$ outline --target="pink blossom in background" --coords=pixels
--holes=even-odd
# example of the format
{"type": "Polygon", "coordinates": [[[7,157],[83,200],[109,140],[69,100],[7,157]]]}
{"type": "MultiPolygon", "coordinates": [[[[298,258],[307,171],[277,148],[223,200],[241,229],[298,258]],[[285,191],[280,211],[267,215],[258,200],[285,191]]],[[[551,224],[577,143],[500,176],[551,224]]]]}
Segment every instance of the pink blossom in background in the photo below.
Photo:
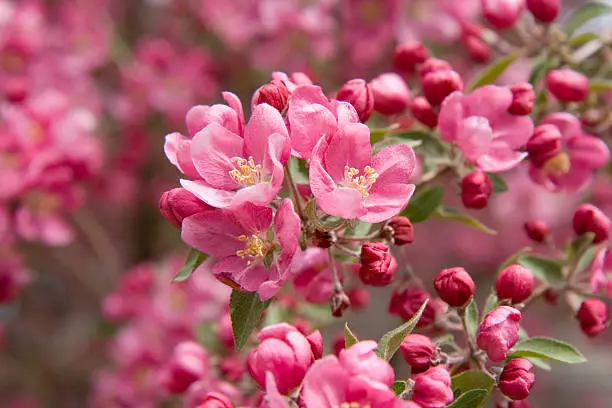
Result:
{"type": "Polygon", "coordinates": [[[594,293],[605,293],[608,297],[612,297],[612,256],[608,247],[597,251],[590,267],[590,281],[591,291],[594,293]]]}
{"type": "Polygon", "coordinates": [[[302,294],[307,301],[313,303],[327,303],[333,293],[333,284],[331,271],[329,267],[329,257],[326,251],[321,248],[309,248],[304,251],[297,252],[292,265],[293,284],[297,291],[302,294]]]}

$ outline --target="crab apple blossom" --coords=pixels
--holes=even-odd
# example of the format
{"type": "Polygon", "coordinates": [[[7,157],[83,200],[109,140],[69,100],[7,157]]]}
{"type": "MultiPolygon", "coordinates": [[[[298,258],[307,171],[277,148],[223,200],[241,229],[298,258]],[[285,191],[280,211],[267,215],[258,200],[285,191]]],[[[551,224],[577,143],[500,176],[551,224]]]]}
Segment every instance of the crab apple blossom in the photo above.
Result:
{"type": "Polygon", "coordinates": [[[393,115],[401,113],[408,108],[411,97],[410,91],[405,82],[400,76],[394,73],[385,73],[372,80],[370,84],[374,97],[374,110],[384,115],[393,115]]]}
{"type": "Polygon", "coordinates": [[[486,352],[489,359],[495,362],[500,362],[504,360],[509,349],[518,341],[519,335],[518,331],[521,318],[521,312],[509,306],[499,306],[487,314],[484,318],[478,330],[477,341],[478,346],[486,352]]]}
{"type": "Polygon", "coordinates": [[[546,86],[553,96],[562,101],[571,102],[579,102],[585,99],[589,89],[589,82],[586,76],[578,72],[571,69],[556,69],[548,72],[546,76],[546,86]]]}
{"type": "Polygon", "coordinates": [[[526,154],[516,151],[526,143],[533,133],[533,122],[529,117],[512,115],[508,113],[508,109],[513,99],[512,93],[509,89],[492,85],[488,85],[479,88],[468,95],[458,92],[451,94],[442,105],[438,121],[441,134],[444,140],[454,143],[460,148],[465,158],[483,171],[496,173],[508,170],[516,166],[525,158],[526,154]]]}
{"type": "Polygon", "coordinates": [[[511,87],[510,89],[513,95],[513,99],[511,104],[508,109],[508,112],[515,115],[528,115],[532,113],[534,104],[536,97],[535,93],[531,84],[527,83],[520,83],[511,87]]]}
{"type": "Polygon", "coordinates": [[[451,381],[451,377],[448,371],[443,366],[436,366],[429,369],[423,373],[413,376],[415,382],[412,391],[412,400],[420,406],[424,408],[442,408],[453,401],[453,392],[450,386],[451,381]]]}
{"type": "MultiPolygon", "coordinates": [[[[464,86],[461,76],[455,71],[451,69],[445,70],[439,69],[425,74],[420,77],[421,86],[425,97],[432,106],[438,106],[451,94],[456,91],[462,91],[464,86]]],[[[420,71],[423,72],[424,68],[420,71]]]]}
{"type": "Polygon", "coordinates": [[[440,271],[434,280],[434,286],[440,298],[451,306],[456,307],[463,307],[470,301],[475,291],[475,285],[469,273],[463,268],[455,267],[440,271]]]}
{"type": "Polygon", "coordinates": [[[607,327],[609,318],[609,313],[607,305],[601,300],[597,298],[590,298],[583,301],[575,317],[579,320],[581,330],[589,337],[594,337],[598,335],[607,327]]]}
{"type": "Polygon", "coordinates": [[[334,134],[321,138],[313,150],[310,166],[310,182],[312,191],[320,208],[327,214],[348,219],[357,219],[370,223],[382,222],[398,214],[407,204],[414,191],[414,186],[408,181],[414,170],[416,158],[412,149],[406,145],[394,145],[386,147],[372,157],[369,130],[364,124],[348,123],[343,126],[334,134]]]}
{"type": "Polygon", "coordinates": [[[362,246],[360,257],[361,263],[361,267],[359,271],[359,276],[364,284],[374,286],[386,286],[392,282],[394,274],[397,269],[397,262],[386,245],[382,243],[369,243],[362,246]]]}
{"type": "Polygon", "coordinates": [[[196,381],[204,376],[208,370],[206,350],[198,344],[194,342],[183,342],[176,346],[174,350],[172,359],[169,364],[163,381],[168,390],[173,393],[181,393],[187,390],[188,387],[196,381]]]}
{"type": "Polygon", "coordinates": [[[496,283],[496,292],[499,299],[508,299],[514,304],[520,303],[528,298],[533,292],[535,285],[535,279],[533,273],[528,269],[520,265],[510,265],[501,272],[498,277],[496,283]]]}
{"type": "Polygon", "coordinates": [[[572,223],[574,231],[578,236],[587,233],[594,233],[593,243],[597,243],[605,241],[609,237],[610,223],[610,219],[598,208],[590,204],[583,204],[578,207],[574,213],[572,223]]]}
{"type": "Polygon", "coordinates": [[[417,41],[411,41],[400,44],[395,47],[393,63],[396,71],[400,73],[411,73],[415,71],[416,67],[426,61],[429,56],[429,52],[423,45],[423,44],[417,41]]]}
{"type": "Polygon", "coordinates": [[[406,362],[411,368],[411,373],[420,373],[426,371],[431,365],[431,361],[436,350],[436,346],[429,337],[418,334],[411,334],[404,339],[400,346],[400,352],[406,362]]]}
{"type": "Polygon", "coordinates": [[[330,262],[326,250],[319,248],[308,248],[304,251],[301,251],[297,253],[292,264],[293,283],[297,291],[303,295],[308,302],[315,303],[323,303],[328,302],[334,292],[332,274],[330,268],[330,262]]]}
{"type": "Polygon", "coordinates": [[[195,214],[183,220],[182,237],[187,244],[201,251],[220,258],[213,268],[214,274],[222,281],[246,291],[257,291],[261,299],[269,299],[276,293],[287,279],[290,266],[298,246],[298,238],[300,230],[300,220],[294,210],[292,201],[285,199],[274,214],[272,208],[257,206],[251,203],[245,203],[233,210],[223,209],[195,214]]]}
{"type": "Polygon", "coordinates": [[[518,20],[525,7],[525,0],[481,0],[481,6],[485,20],[496,29],[501,30],[512,27],[518,20]]]}
{"type": "Polygon", "coordinates": [[[272,80],[271,82],[261,87],[254,93],[253,98],[252,105],[256,106],[262,103],[265,103],[273,107],[282,113],[285,109],[287,105],[290,93],[285,83],[281,80],[272,80]]]}
{"type": "Polygon", "coordinates": [[[475,171],[464,177],[461,182],[461,198],[463,203],[467,208],[476,209],[481,209],[486,207],[489,199],[493,191],[493,184],[489,177],[483,171],[475,171]]]}
{"type": "Polygon", "coordinates": [[[529,395],[530,391],[534,384],[535,376],[531,371],[533,366],[528,360],[521,358],[511,359],[511,361],[505,365],[503,370],[499,377],[499,387],[502,393],[513,400],[525,400],[529,395]]]}
{"type": "Polygon", "coordinates": [[[438,114],[434,111],[432,107],[426,98],[420,96],[413,99],[410,106],[411,111],[414,117],[420,122],[433,129],[437,126],[438,122],[438,114]]]}
{"type": "Polygon", "coordinates": [[[364,79],[354,79],[347,82],[341,87],[336,96],[338,100],[350,103],[358,113],[360,121],[365,123],[371,115],[374,109],[374,95],[370,85],[364,79]]]}

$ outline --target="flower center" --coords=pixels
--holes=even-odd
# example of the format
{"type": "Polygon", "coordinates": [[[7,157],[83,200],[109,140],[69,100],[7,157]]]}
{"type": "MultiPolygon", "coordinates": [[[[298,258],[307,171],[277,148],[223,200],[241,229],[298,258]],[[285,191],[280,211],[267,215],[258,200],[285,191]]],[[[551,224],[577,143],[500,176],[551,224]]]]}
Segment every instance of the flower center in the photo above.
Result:
{"type": "Polygon", "coordinates": [[[359,170],[353,167],[345,166],[345,183],[349,186],[355,189],[360,192],[363,198],[367,198],[369,195],[369,191],[372,186],[376,181],[379,175],[372,167],[368,166],[365,167],[361,176],[359,170]]]}
{"type": "Polygon", "coordinates": [[[371,406],[369,403],[365,405],[361,405],[360,403],[356,402],[342,402],[338,408],[371,408],[371,406]]]}
{"type": "Polygon", "coordinates": [[[262,176],[262,164],[255,164],[253,157],[251,156],[247,159],[236,157],[232,159],[235,167],[236,168],[228,172],[234,181],[243,186],[250,186],[254,185],[260,181],[262,176]]]}
{"type": "Polygon", "coordinates": [[[236,255],[244,259],[248,259],[248,264],[250,264],[254,261],[256,261],[264,258],[269,249],[268,243],[255,234],[249,236],[245,235],[241,235],[237,238],[242,242],[245,242],[245,249],[236,251],[236,255]]]}
{"type": "Polygon", "coordinates": [[[562,152],[551,158],[546,161],[543,167],[546,173],[552,175],[557,176],[561,176],[568,173],[570,171],[571,165],[569,157],[567,154],[562,152]]]}

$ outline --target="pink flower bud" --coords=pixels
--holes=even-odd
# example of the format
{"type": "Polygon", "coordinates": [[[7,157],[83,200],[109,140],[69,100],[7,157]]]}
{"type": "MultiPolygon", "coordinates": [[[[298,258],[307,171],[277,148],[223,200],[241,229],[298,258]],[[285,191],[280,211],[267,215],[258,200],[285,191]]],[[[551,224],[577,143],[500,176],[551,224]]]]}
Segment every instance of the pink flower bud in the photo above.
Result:
{"type": "Polygon", "coordinates": [[[480,171],[475,171],[463,178],[461,185],[461,195],[462,201],[466,208],[477,209],[481,209],[486,207],[493,190],[493,186],[492,182],[484,172],[480,171]]]}
{"type": "Polygon", "coordinates": [[[411,111],[414,117],[420,122],[433,129],[437,126],[438,122],[438,114],[434,111],[432,107],[425,97],[419,96],[412,101],[411,106],[411,111]]]}
{"type": "Polygon", "coordinates": [[[374,96],[370,85],[363,79],[354,79],[345,83],[338,92],[336,98],[339,100],[348,102],[354,107],[357,112],[361,122],[366,122],[371,115],[374,109],[374,96]]]}
{"type": "Polygon", "coordinates": [[[429,74],[434,72],[445,71],[449,71],[453,69],[450,63],[444,60],[433,58],[428,58],[419,69],[419,80],[422,82],[425,77],[429,74]]]}
{"type": "Polygon", "coordinates": [[[343,317],[344,313],[351,305],[350,299],[344,291],[334,291],[331,300],[331,312],[334,317],[343,317]]]}
{"type": "Polygon", "coordinates": [[[537,243],[541,243],[545,242],[548,238],[549,234],[549,229],[547,224],[542,221],[537,220],[535,221],[530,221],[525,223],[524,226],[527,236],[533,241],[537,243]]]}
{"type": "Polygon", "coordinates": [[[519,335],[519,323],[521,319],[521,313],[517,309],[507,306],[499,306],[487,314],[481,323],[477,337],[477,343],[479,347],[487,353],[489,359],[494,362],[502,362],[506,357],[507,351],[518,341],[519,335]]]}
{"type": "Polygon", "coordinates": [[[341,351],[345,349],[345,338],[344,333],[341,333],[336,336],[332,342],[332,349],[335,355],[337,356],[339,355],[341,351]]]}
{"type": "Polygon", "coordinates": [[[353,309],[357,310],[365,308],[369,304],[370,296],[369,292],[364,289],[360,288],[356,288],[347,293],[350,300],[351,306],[353,309]]]}
{"type": "Polygon", "coordinates": [[[455,70],[443,70],[432,72],[424,76],[421,82],[421,86],[425,97],[433,107],[441,104],[447,96],[456,91],[462,91],[464,85],[461,77],[455,70]]]}
{"type": "Polygon", "coordinates": [[[546,87],[556,98],[562,101],[568,101],[579,102],[585,99],[589,89],[589,81],[586,76],[578,72],[568,68],[564,69],[557,69],[549,71],[546,76],[546,87]]]}
{"type": "Polygon", "coordinates": [[[194,214],[213,209],[210,206],[199,199],[194,195],[183,188],[174,188],[174,189],[164,192],[160,198],[159,207],[160,212],[164,218],[170,222],[178,228],[181,228],[182,222],[184,219],[194,214]]]}
{"type": "Polygon", "coordinates": [[[392,115],[401,113],[407,109],[410,101],[410,92],[404,80],[398,75],[394,73],[385,73],[372,80],[370,84],[373,92],[375,104],[374,109],[378,112],[384,115],[392,115]]]}
{"type": "Polygon", "coordinates": [[[463,42],[466,49],[468,53],[470,59],[478,63],[483,63],[489,60],[490,56],[490,50],[488,45],[478,36],[468,35],[463,38],[463,42]]]}
{"type": "Polygon", "coordinates": [[[263,328],[258,335],[261,344],[248,355],[248,369],[251,375],[261,387],[265,389],[266,379],[266,372],[272,373],[281,394],[287,395],[300,385],[308,369],[314,361],[314,357],[311,345],[306,337],[294,327],[286,323],[280,323],[263,328]]]}
{"type": "Polygon", "coordinates": [[[398,266],[396,261],[386,244],[374,242],[372,243],[367,243],[362,246],[360,259],[361,261],[361,267],[359,273],[361,279],[364,284],[374,286],[385,286],[391,283],[398,266]]]}
{"type": "Polygon", "coordinates": [[[532,113],[534,104],[536,97],[535,93],[531,84],[527,83],[520,83],[511,87],[510,89],[513,95],[513,99],[511,104],[508,109],[508,112],[514,115],[522,115],[520,116],[528,115],[532,113]]]}
{"type": "Polygon", "coordinates": [[[576,316],[579,321],[581,329],[588,337],[595,337],[607,327],[609,316],[607,305],[601,300],[597,298],[590,298],[583,301],[576,315],[576,316]]]}
{"type": "Polygon", "coordinates": [[[431,294],[417,287],[409,287],[402,290],[397,290],[392,295],[388,309],[388,314],[396,315],[407,321],[412,317],[427,299],[430,299],[416,327],[426,327],[432,325],[435,321],[437,313],[442,311],[444,305],[439,299],[432,299],[431,294]]]}
{"type": "Polygon", "coordinates": [[[533,292],[535,284],[535,279],[532,272],[528,269],[520,265],[510,265],[501,272],[498,277],[496,283],[496,292],[499,299],[509,299],[514,304],[520,303],[528,298],[533,292]]]}
{"type": "Polygon", "coordinates": [[[323,341],[321,333],[318,329],[309,334],[306,338],[309,343],[311,347],[311,350],[315,359],[321,358],[323,354],[323,341]]]}
{"type": "Polygon", "coordinates": [[[541,22],[548,23],[554,21],[557,17],[560,11],[561,7],[561,0],[526,0],[527,8],[536,19],[541,22]]]}
{"type": "Polygon", "coordinates": [[[541,168],[550,159],[558,155],[561,151],[561,142],[562,136],[559,130],[555,125],[545,124],[536,127],[534,134],[528,141],[525,147],[529,155],[530,162],[537,168],[541,168]]]}
{"type": "Polygon", "coordinates": [[[290,93],[286,85],[283,81],[275,79],[259,88],[255,93],[253,97],[253,105],[255,106],[264,103],[272,106],[280,112],[284,111],[287,105],[290,93]]]}
{"type": "Polygon", "coordinates": [[[238,355],[234,354],[223,359],[220,363],[218,367],[221,374],[228,380],[233,382],[237,382],[241,380],[246,373],[246,367],[243,359],[239,358],[238,355]]]}
{"type": "Polygon", "coordinates": [[[27,79],[28,78],[17,76],[19,77],[11,77],[4,80],[3,89],[3,93],[5,98],[8,102],[17,104],[23,102],[27,97],[30,91],[30,84],[27,79]]]}
{"type": "Polygon", "coordinates": [[[424,373],[413,376],[415,382],[412,391],[412,400],[424,408],[443,408],[449,403],[453,401],[453,393],[450,386],[451,380],[449,372],[444,368],[440,366],[436,366],[429,369],[424,373]]]}
{"type": "Polygon", "coordinates": [[[426,61],[429,56],[428,50],[424,47],[422,43],[417,41],[411,41],[399,45],[395,48],[393,61],[394,67],[397,72],[406,74],[414,72],[416,66],[426,61]]]}
{"type": "Polygon", "coordinates": [[[201,405],[196,408],[234,408],[234,406],[228,397],[221,393],[211,392],[205,398],[201,405]]]}
{"type": "Polygon", "coordinates": [[[196,343],[191,341],[185,341],[177,345],[174,349],[172,357],[169,364],[164,373],[163,382],[169,392],[178,394],[186,391],[189,386],[203,377],[208,372],[207,355],[206,350],[196,343]]]}
{"type": "Polygon", "coordinates": [[[580,235],[591,232],[595,234],[594,243],[599,243],[606,240],[609,236],[610,220],[600,209],[590,204],[581,204],[576,210],[573,217],[573,228],[576,234],[580,235]]]}
{"type": "Polygon", "coordinates": [[[461,307],[466,305],[472,297],[475,291],[475,285],[470,275],[464,268],[458,267],[441,270],[434,280],[434,286],[441,299],[451,306],[456,307],[461,307]]]}
{"type": "Polygon", "coordinates": [[[510,361],[504,368],[499,378],[499,387],[502,393],[513,400],[525,400],[529,395],[530,391],[534,384],[535,376],[530,370],[534,367],[528,360],[521,358],[517,358],[510,361]]]}
{"type": "Polygon", "coordinates": [[[481,0],[481,6],[484,18],[490,25],[499,30],[510,28],[515,24],[524,8],[524,0],[481,0]]]}
{"type": "Polygon", "coordinates": [[[412,243],[414,238],[414,229],[412,224],[407,217],[400,216],[396,216],[390,220],[388,224],[393,230],[393,237],[395,245],[401,246],[407,244],[412,243]]]}
{"type": "Polygon", "coordinates": [[[400,346],[400,351],[405,361],[411,368],[411,373],[416,374],[426,371],[431,366],[431,360],[436,350],[436,347],[430,338],[426,336],[418,334],[411,334],[404,339],[400,346]]]}

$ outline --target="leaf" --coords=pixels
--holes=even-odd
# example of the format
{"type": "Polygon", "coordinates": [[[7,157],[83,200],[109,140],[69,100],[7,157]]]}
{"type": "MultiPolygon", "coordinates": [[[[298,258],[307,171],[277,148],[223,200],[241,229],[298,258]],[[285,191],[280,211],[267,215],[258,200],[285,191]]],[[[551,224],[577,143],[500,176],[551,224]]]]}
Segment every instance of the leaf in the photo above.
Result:
{"type": "Polygon", "coordinates": [[[474,389],[464,393],[452,403],[445,408],[474,408],[483,406],[488,401],[489,397],[489,392],[484,389],[474,389]]]}
{"type": "Polygon", "coordinates": [[[546,362],[543,359],[535,357],[527,357],[525,358],[533,364],[533,365],[546,371],[551,371],[552,367],[546,362]]]}
{"type": "Polygon", "coordinates": [[[406,389],[407,385],[406,381],[396,381],[392,384],[391,389],[395,394],[396,396],[400,396],[406,389]]]}
{"type": "Polygon", "coordinates": [[[525,247],[520,249],[516,252],[507,258],[501,265],[499,269],[499,272],[511,265],[517,263],[518,258],[522,255],[523,255],[527,254],[531,252],[533,248],[531,247],[525,247]]]}
{"type": "Polygon", "coordinates": [[[416,223],[423,222],[432,215],[441,204],[444,196],[444,189],[438,185],[421,191],[414,197],[410,201],[406,209],[401,213],[412,221],[411,222],[416,223]]]}
{"type": "Polygon", "coordinates": [[[488,227],[469,215],[462,213],[457,209],[442,207],[436,209],[433,215],[438,218],[450,221],[458,222],[470,227],[474,228],[480,231],[490,235],[495,235],[498,233],[496,231],[488,227]]]}
{"type": "Polygon", "coordinates": [[[579,47],[589,42],[594,40],[599,39],[599,35],[595,33],[587,32],[583,33],[575,36],[568,42],[571,47],[579,47]]]}
{"type": "Polygon", "coordinates": [[[398,124],[394,124],[386,128],[374,128],[370,129],[370,139],[371,145],[373,145],[381,140],[388,134],[399,127],[399,125],[398,124]]]}
{"type": "Polygon", "coordinates": [[[578,262],[576,267],[578,272],[576,273],[580,273],[590,266],[594,259],[597,252],[597,248],[595,247],[591,247],[584,251],[578,262]]]}
{"type": "Polygon", "coordinates": [[[510,353],[510,357],[534,357],[549,360],[557,361],[572,364],[583,363],[587,361],[585,357],[573,346],[562,341],[551,338],[541,337],[533,337],[517,342],[510,353]]]}
{"type": "Polygon", "coordinates": [[[595,237],[594,233],[589,232],[589,233],[582,234],[573,240],[570,245],[568,249],[568,258],[573,262],[577,256],[581,256],[593,243],[595,237]]]}
{"type": "Polygon", "coordinates": [[[347,349],[353,345],[359,342],[358,338],[355,336],[351,330],[348,325],[348,321],[347,323],[346,321],[344,330],[345,346],[347,349]]]}
{"type": "Polygon", "coordinates": [[[598,2],[591,2],[586,4],[585,4],[579,8],[574,12],[565,28],[568,37],[571,37],[576,30],[592,19],[607,14],[612,13],[612,6],[598,2]]]}
{"type": "Polygon", "coordinates": [[[558,66],[560,61],[556,58],[549,58],[538,61],[533,67],[529,77],[528,82],[532,84],[535,88],[537,82],[550,70],[558,66]]]}
{"type": "Polygon", "coordinates": [[[405,323],[398,327],[386,333],[379,342],[376,352],[378,356],[386,361],[390,360],[399,348],[404,339],[414,330],[429,300],[428,298],[421,306],[417,312],[405,323]]]}
{"type": "Polygon", "coordinates": [[[503,177],[496,173],[487,173],[488,178],[490,179],[493,185],[493,193],[499,194],[507,191],[508,187],[503,177]]]}
{"type": "Polygon", "coordinates": [[[296,183],[308,183],[309,176],[309,172],[306,166],[306,162],[304,160],[300,160],[295,157],[291,156],[288,161],[287,165],[292,177],[296,183]]]}
{"type": "Polygon", "coordinates": [[[234,338],[236,351],[240,351],[259,322],[262,314],[266,308],[270,305],[271,299],[262,302],[256,292],[242,292],[237,290],[233,290],[230,299],[230,313],[234,338]]]}
{"type": "Polygon", "coordinates": [[[523,255],[518,257],[518,263],[526,268],[530,269],[536,277],[542,281],[551,285],[552,286],[558,286],[564,282],[564,277],[562,269],[562,265],[559,261],[549,258],[533,255],[523,255]]]}
{"type": "Polygon", "coordinates": [[[597,92],[598,91],[608,91],[612,90],[612,80],[606,79],[593,79],[589,81],[589,90],[597,92]]]}
{"type": "Polygon", "coordinates": [[[493,293],[493,294],[489,295],[485,303],[485,305],[482,313],[485,315],[489,313],[491,311],[498,306],[498,300],[497,296],[493,293]]]}
{"type": "Polygon", "coordinates": [[[465,321],[467,330],[469,335],[471,339],[476,339],[477,332],[479,327],[479,316],[478,307],[475,300],[473,298],[467,306],[465,312],[465,321]]]}
{"type": "Polygon", "coordinates": [[[470,87],[469,89],[473,90],[479,87],[495,82],[513,62],[517,59],[518,55],[510,55],[498,59],[485,68],[470,87]]]}
{"type": "Polygon", "coordinates": [[[456,375],[452,377],[451,386],[456,398],[457,397],[471,390],[478,389],[482,389],[490,393],[495,384],[495,380],[491,376],[480,370],[469,370],[456,375]]]}
{"type": "Polygon", "coordinates": [[[175,276],[172,281],[175,282],[180,282],[184,281],[190,277],[193,272],[197,269],[199,265],[203,263],[206,258],[208,257],[207,254],[201,252],[195,249],[191,248],[188,254],[184,264],[175,276]]]}

